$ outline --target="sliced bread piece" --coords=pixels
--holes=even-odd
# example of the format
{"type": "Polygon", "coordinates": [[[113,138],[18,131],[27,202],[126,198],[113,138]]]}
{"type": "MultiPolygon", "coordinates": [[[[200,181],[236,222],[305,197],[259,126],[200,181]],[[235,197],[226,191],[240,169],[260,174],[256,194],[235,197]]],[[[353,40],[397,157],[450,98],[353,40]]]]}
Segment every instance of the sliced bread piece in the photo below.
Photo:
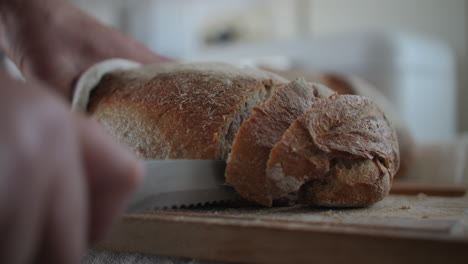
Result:
{"type": "Polygon", "coordinates": [[[320,76],[320,82],[340,94],[351,94],[364,96],[369,98],[375,102],[384,112],[390,121],[395,130],[397,135],[400,154],[400,165],[397,173],[394,177],[402,177],[407,174],[414,158],[415,153],[415,142],[407,124],[403,119],[402,115],[398,111],[394,104],[387,99],[387,97],[376,88],[369,83],[358,77],[350,75],[350,76],[329,73],[325,73],[320,76]]]}
{"type": "Polygon", "coordinates": [[[284,134],[282,138],[271,151],[267,166],[267,177],[270,193],[273,199],[284,197],[291,193],[299,190],[299,201],[306,204],[326,206],[349,207],[370,205],[382,199],[388,193],[393,178],[399,166],[399,156],[397,139],[394,131],[384,114],[375,103],[364,97],[352,95],[335,95],[328,98],[320,99],[313,104],[312,109],[299,117],[284,134]]]}
{"type": "Polygon", "coordinates": [[[251,68],[242,68],[220,63],[200,63],[188,64],[168,63],[140,67],[136,69],[112,72],[104,76],[91,94],[88,106],[88,113],[121,141],[131,147],[139,157],[147,159],[227,159],[235,134],[243,121],[251,115],[253,107],[262,103],[269,98],[277,86],[284,84],[286,80],[276,75],[251,68]]]}
{"type": "Polygon", "coordinates": [[[227,183],[234,187],[244,198],[268,206],[272,206],[272,198],[269,192],[265,171],[270,151],[275,144],[280,140],[282,135],[298,116],[310,109],[317,95],[318,96],[331,96],[333,92],[324,87],[314,84],[308,83],[303,80],[296,80],[282,87],[278,88],[269,101],[255,108],[252,116],[242,124],[238,132],[234,141],[231,153],[228,160],[226,171],[226,177],[227,183]]]}

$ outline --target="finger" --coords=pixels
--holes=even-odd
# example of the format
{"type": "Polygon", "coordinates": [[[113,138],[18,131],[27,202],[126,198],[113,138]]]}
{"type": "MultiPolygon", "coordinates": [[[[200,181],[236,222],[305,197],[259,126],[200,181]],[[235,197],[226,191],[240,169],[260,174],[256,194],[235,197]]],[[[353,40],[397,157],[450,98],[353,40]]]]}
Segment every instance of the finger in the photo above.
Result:
{"type": "Polygon", "coordinates": [[[130,38],[119,32],[115,32],[122,37],[122,41],[120,43],[124,46],[120,47],[116,47],[115,52],[117,53],[112,57],[122,57],[136,61],[145,64],[159,63],[170,62],[174,61],[173,59],[153,53],[147,46],[137,41],[130,38]]]}
{"type": "Polygon", "coordinates": [[[115,30],[101,25],[101,27],[95,27],[94,30],[96,35],[104,36],[113,39],[113,44],[109,47],[104,42],[96,41],[89,43],[83,43],[83,45],[92,45],[87,49],[93,52],[88,55],[87,61],[83,61],[89,66],[103,60],[114,58],[123,58],[139,62],[143,64],[149,64],[169,62],[175,61],[173,59],[153,53],[148,47],[142,43],[127,36],[121,32],[115,30]]]}
{"type": "Polygon", "coordinates": [[[141,180],[143,167],[138,159],[126,148],[119,144],[100,127],[94,121],[88,120],[82,117],[77,117],[81,140],[82,154],[88,181],[90,204],[90,237],[92,242],[98,239],[105,233],[110,226],[114,218],[120,214],[125,203],[131,193],[136,187],[141,180]]]}
{"type": "Polygon", "coordinates": [[[75,125],[72,121],[68,109],[57,101],[49,99],[44,99],[43,105],[48,107],[39,111],[41,107],[35,106],[36,111],[42,112],[42,118],[37,118],[40,123],[35,125],[35,132],[41,136],[33,142],[40,142],[40,149],[34,152],[39,163],[43,163],[43,167],[37,166],[37,170],[33,175],[40,177],[47,188],[43,198],[44,223],[40,247],[38,254],[38,262],[51,263],[78,263],[88,240],[88,208],[86,183],[83,172],[78,139],[75,125]]]}
{"type": "MultiPolygon", "coordinates": [[[[60,133],[48,135],[58,142],[63,143],[49,146],[49,148],[54,147],[56,150],[49,150],[47,159],[54,164],[55,169],[50,175],[46,213],[47,217],[45,220],[46,224],[43,231],[44,236],[42,247],[39,251],[38,261],[42,263],[78,263],[83,253],[88,242],[88,233],[86,232],[89,228],[88,217],[89,212],[88,207],[88,196],[80,154],[77,134],[73,125],[70,119],[68,123],[62,122],[63,126],[69,125],[69,129],[62,129],[60,133]]],[[[64,113],[68,110],[63,109],[64,113]]]]}

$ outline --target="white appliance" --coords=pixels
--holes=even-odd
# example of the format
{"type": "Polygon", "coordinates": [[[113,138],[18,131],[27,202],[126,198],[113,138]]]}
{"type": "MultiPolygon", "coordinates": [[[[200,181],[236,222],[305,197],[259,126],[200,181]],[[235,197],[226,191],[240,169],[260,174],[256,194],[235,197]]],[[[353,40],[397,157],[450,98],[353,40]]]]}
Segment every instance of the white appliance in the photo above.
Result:
{"type": "Polygon", "coordinates": [[[139,0],[137,5],[129,0],[124,11],[123,27],[127,33],[146,44],[154,51],[172,58],[183,59],[191,55],[206,46],[208,38],[218,35],[233,33],[235,35],[231,41],[243,41],[250,42],[265,39],[289,38],[296,35],[296,8],[295,1],[273,0],[185,0],[139,0]]]}
{"type": "Polygon", "coordinates": [[[317,71],[329,71],[339,73],[355,74],[370,82],[389,98],[401,113],[418,143],[425,143],[455,139],[457,126],[456,105],[456,63],[452,50],[442,43],[405,34],[387,33],[368,33],[364,34],[343,35],[332,37],[312,38],[288,42],[226,47],[202,51],[189,57],[189,61],[223,61],[241,64],[254,64],[259,61],[268,61],[286,66],[291,63],[308,67],[317,71]]]}

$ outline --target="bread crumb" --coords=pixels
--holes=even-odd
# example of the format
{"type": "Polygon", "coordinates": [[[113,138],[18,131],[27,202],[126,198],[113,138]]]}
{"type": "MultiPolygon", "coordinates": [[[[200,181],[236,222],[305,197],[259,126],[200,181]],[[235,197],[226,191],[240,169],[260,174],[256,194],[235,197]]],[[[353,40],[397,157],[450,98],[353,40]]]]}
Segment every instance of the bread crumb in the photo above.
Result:
{"type": "Polygon", "coordinates": [[[417,196],[418,200],[425,200],[427,197],[428,196],[424,193],[419,193],[417,196]]]}
{"type": "Polygon", "coordinates": [[[267,177],[275,183],[277,188],[283,191],[288,193],[294,191],[294,190],[298,190],[302,183],[301,181],[291,176],[286,175],[283,170],[281,163],[277,163],[272,166],[272,167],[268,169],[267,176],[267,177]]]}
{"type": "Polygon", "coordinates": [[[411,209],[411,207],[406,205],[405,206],[401,206],[400,209],[403,210],[407,210],[411,209]]]}

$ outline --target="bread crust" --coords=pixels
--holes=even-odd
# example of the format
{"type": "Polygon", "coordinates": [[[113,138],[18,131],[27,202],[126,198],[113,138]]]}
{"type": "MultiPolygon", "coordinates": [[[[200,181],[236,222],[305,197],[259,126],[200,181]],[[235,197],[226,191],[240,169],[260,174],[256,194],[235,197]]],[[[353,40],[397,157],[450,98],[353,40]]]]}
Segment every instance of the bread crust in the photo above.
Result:
{"type": "Polygon", "coordinates": [[[177,64],[169,63],[146,66],[132,70],[112,72],[104,76],[100,83],[92,92],[88,106],[88,113],[119,139],[133,149],[141,158],[150,159],[226,159],[230,143],[224,142],[229,126],[235,116],[250,97],[258,96],[258,104],[266,100],[277,86],[287,82],[279,76],[250,68],[244,69],[225,64],[217,63],[177,64]]]}
{"type": "Polygon", "coordinates": [[[269,192],[266,179],[266,164],[268,160],[269,154],[274,145],[280,140],[282,135],[298,116],[310,109],[314,101],[316,96],[328,96],[334,93],[329,90],[316,84],[307,83],[302,78],[277,89],[269,101],[255,108],[252,116],[244,122],[237,133],[227,165],[226,172],[226,177],[227,183],[234,187],[244,198],[268,206],[272,206],[272,198],[269,192]]]}
{"type": "Polygon", "coordinates": [[[393,177],[398,169],[399,163],[399,155],[397,139],[394,131],[384,114],[375,103],[364,97],[352,95],[334,95],[334,96],[317,100],[313,105],[311,110],[299,117],[284,134],[280,141],[271,150],[266,172],[270,191],[274,199],[287,196],[289,193],[299,191],[300,202],[313,205],[340,207],[368,206],[382,199],[389,191],[393,177]]]}
{"type": "Polygon", "coordinates": [[[415,143],[406,123],[390,101],[372,85],[361,79],[354,76],[345,76],[337,74],[325,73],[320,76],[320,82],[340,94],[351,94],[365,96],[370,98],[381,107],[391,122],[395,130],[397,135],[400,154],[400,165],[397,173],[394,177],[402,177],[406,175],[414,158],[415,147],[415,143]]]}

